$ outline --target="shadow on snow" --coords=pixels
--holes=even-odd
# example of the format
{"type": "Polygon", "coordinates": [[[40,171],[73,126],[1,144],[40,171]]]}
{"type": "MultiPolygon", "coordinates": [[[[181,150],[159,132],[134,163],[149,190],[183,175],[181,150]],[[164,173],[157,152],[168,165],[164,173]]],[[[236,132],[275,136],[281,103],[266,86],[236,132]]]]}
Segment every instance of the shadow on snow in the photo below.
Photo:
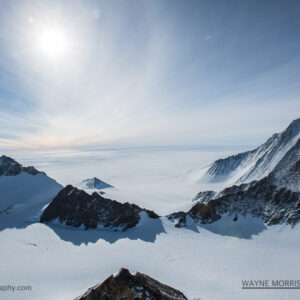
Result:
{"type": "MultiPolygon", "coordinates": [[[[114,243],[120,239],[140,240],[153,243],[156,239],[156,236],[162,233],[166,233],[165,229],[162,222],[162,218],[155,219],[148,218],[142,219],[136,227],[131,228],[124,232],[104,228],[102,229],[90,229],[86,230],[81,228],[77,228],[60,224],[44,224],[52,229],[55,234],[62,240],[69,242],[77,246],[82,244],[95,243],[99,240],[104,240],[110,243],[114,243]]],[[[220,220],[211,224],[205,224],[195,223],[189,216],[187,219],[187,226],[183,228],[174,230],[191,230],[200,234],[203,229],[219,235],[236,237],[246,239],[251,239],[253,235],[257,235],[268,228],[259,218],[253,218],[249,216],[243,217],[241,215],[235,223],[232,216],[223,215],[220,220]]],[[[24,221],[8,215],[0,215],[0,231],[11,228],[21,229],[38,222],[32,222],[24,221]]]]}
{"type": "Polygon", "coordinates": [[[47,224],[55,233],[57,235],[63,240],[71,243],[77,246],[82,244],[95,243],[101,239],[107,241],[105,242],[114,243],[120,239],[140,240],[153,243],[156,239],[156,236],[162,233],[166,233],[160,218],[156,219],[150,219],[143,220],[135,227],[129,229],[123,232],[121,231],[115,231],[112,229],[90,229],[86,230],[81,228],[75,228],[71,226],[62,225],[58,224],[47,224]]]}

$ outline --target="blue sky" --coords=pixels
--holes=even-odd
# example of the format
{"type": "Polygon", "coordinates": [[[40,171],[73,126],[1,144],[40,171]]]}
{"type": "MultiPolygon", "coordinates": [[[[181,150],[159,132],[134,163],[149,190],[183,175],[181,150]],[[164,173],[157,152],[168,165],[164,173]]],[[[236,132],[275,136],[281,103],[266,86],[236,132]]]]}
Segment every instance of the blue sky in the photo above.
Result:
{"type": "Polygon", "coordinates": [[[257,1],[213,1],[162,1],[86,1],[33,1],[1,0],[0,6],[0,148],[64,148],[82,146],[106,146],[201,145],[240,145],[259,144],[274,132],[282,130],[294,119],[299,117],[300,105],[300,1],[261,0],[257,1]],[[45,55],[37,45],[40,38],[48,28],[53,28],[64,36],[66,46],[59,58],[45,55]]]}

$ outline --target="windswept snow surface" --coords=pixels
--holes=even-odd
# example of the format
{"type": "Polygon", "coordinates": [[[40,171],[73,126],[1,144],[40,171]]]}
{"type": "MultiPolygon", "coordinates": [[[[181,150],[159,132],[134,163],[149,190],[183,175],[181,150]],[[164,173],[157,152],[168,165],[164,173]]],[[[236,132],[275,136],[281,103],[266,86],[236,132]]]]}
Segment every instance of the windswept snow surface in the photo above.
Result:
{"type": "Polygon", "coordinates": [[[177,228],[169,221],[162,217],[161,225],[164,231],[159,232],[154,241],[149,237],[147,228],[158,225],[146,220],[139,226],[124,233],[107,231],[90,231],[44,225],[39,223],[33,224],[24,229],[8,229],[1,232],[0,267],[1,284],[20,285],[32,285],[32,291],[0,293],[1,299],[62,300],[71,300],[85,292],[87,288],[102,281],[122,267],[128,268],[132,272],[139,271],[180,290],[190,299],[199,299],[203,300],[220,299],[236,300],[245,299],[299,299],[299,290],[242,290],[242,280],[282,280],[292,280],[299,279],[300,260],[299,255],[300,240],[299,242],[300,227],[298,224],[293,230],[289,226],[275,225],[249,239],[244,239],[216,234],[201,227],[177,228]],[[92,241],[78,245],[79,238],[92,241]],[[93,241],[97,235],[100,240],[93,241]]]}

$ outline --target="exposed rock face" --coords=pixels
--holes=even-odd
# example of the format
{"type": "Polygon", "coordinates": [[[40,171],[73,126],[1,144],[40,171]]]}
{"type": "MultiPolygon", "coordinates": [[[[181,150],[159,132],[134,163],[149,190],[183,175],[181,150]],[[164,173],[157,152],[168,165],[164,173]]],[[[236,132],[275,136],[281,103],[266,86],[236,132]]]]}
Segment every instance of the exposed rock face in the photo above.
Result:
{"type": "Polygon", "coordinates": [[[248,214],[254,217],[261,218],[267,225],[277,224],[281,222],[294,226],[300,220],[300,158],[278,168],[269,174],[270,175],[258,181],[254,181],[248,184],[236,185],[225,189],[219,193],[214,193],[210,191],[199,193],[195,199],[196,203],[185,215],[181,212],[168,215],[169,219],[173,219],[177,222],[175,226],[180,227],[185,225],[186,221],[186,216],[191,216],[194,220],[203,224],[208,224],[219,220],[224,214],[233,216],[233,221],[236,221],[240,215],[244,216],[248,214]]]}
{"type": "Polygon", "coordinates": [[[201,202],[206,204],[207,203],[211,200],[213,199],[213,198],[216,194],[216,192],[212,191],[207,191],[203,192],[199,192],[193,200],[194,201],[199,201],[200,198],[201,200],[201,202]]]}
{"type": "Polygon", "coordinates": [[[168,216],[168,220],[169,219],[177,222],[175,222],[175,227],[185,227],[186,225],[186,221],[187,213],[186,213],[182,211],[178,212],[176,212],[168,216]]]}
{"type": "Polygon", "coordinates": [[[187,300],[187,298],[179,291],[156,280],[155,280],[148,276],[141,273],[132,274],[126,269],[121,269],[119,273],[114,276],[112,275],[102,283],[91,288],[83,295],[75,299],[76,300],[149,300],[187,300]]]}
{"type": "Polygon", "coordinates": [[[210,181],[225,181],[231,179],[235,180],[236,183],[246,183],[255,180],[259,180],[268,175],[274,170],[291,159],[295,159],[300,153],[300,118],[295,120],[288,126],[286,130],[281,133],[276,133],[263,144],[259,147],[251,151],[244,152],[236,155],[230,156],[224,159],[220,159],[214,162],[206,173],[205,178],[210,181]]]}
{"type": "Polygon", "coordinates": [[[0,157],[0,176],[4,175],[5,176],[15,176],[21,173],[21,172],[25,172],[32,175],[37,175],[35,174],[41,173],[45,174],[46,173],[40,172],[33,167],[34,166],[24,167],[20,164],[11,158],[4,155],[0,157]]]}
{"type": "Polygon", "coordinates": [[[280,162],[280,163],[269,176],[270,180],[275,183],[279,187],[283,187],[288,188],[293,191],[300,191],[300,138],[296,145],[289,151],[285,157],[285,160],[280,162]]]}
{"type": "Polygon", "coordinates": [[[278,189],[273,185],[266,179],[251,183],[245,190],[243,186],[229,188],[225,190],[215,199],[210,201],[206,204],[199,202],[189,211],[189,215],[194,219],[203,223],[211,223],[220,219],[223,214],[228,214],[237,217],[240,215],[250,214],[254,217],[262,218],[263,222],[269,225],[276,224],[283,222],[294,226],[300,217],[300,193],[283,188],[278,189]]]}
{"type": "Polygon", "coordinates": [[[77,227],[84,225],[86,229],[91,228],[96,228],[98,225],[110,228],[117,229],[124,231],[135,226],[139,223],[141,217],[140,215],[143,211],[151,218],[156,218],[160,217],[152,211],[143,209],[136,205],[127,203],[122,204],[114,200],[104,198],[97,193],[96,192],[91,195],[70,185],[69,185],[60,191],[44,211],[41,217],[40,221],[46,223],[57,219],[62,223],[77,227]]]}

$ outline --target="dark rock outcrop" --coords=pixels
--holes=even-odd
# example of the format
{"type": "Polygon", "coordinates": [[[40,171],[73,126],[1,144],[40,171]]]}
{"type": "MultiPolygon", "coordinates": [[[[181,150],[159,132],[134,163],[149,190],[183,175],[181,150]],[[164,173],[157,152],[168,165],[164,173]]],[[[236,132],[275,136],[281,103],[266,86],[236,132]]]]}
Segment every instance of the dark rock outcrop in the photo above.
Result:
{"type": "Polygon", "coordinates": [[[169,220],[175,221],[175,227],[185,227],[186,225],[186,220],[187,214],[185,212],[181,211],[180,212],[176,212],[167,216],[169,220]]]}
{"type": "Polygon", "coordinates": [[[103,282],[102,283],[91,288],[83,295],[74,300],[187,300],[183,293],[152,278],[142,273],[131,274],[127,269],[121,269],[117,275],[112,275],[103,282]]]}
{"type": "Polygon", "coordinates": [[[21,172],[25,172],[32,175],[35,175],[39,173],[46,174],[43,172],[41,172],[37,170],[32,166],[24,167],[20,164],[8,156],[2,155],[0,158],[0,176],[4,175],[5,176],[15,176],[21,173],[21,172]]]}
{"type": "Polygon", "coordinates": [[[135,226],[139,223],[141,217],[140,215],[143,211],[151,218],[158,218],[159,216],[152,211],[140,208],[139,206],[133,204],[127,203],[122,204],[114,200],[107,199],[95,192],[91,195],[70,185],[69,185],[62,189],[44,211],[41,217],[40,221],[46,223],[57,219],[61,223],[77,227],[83,225],[86,229],[91,228],[95,228],[99,225],[109,228],[118,229],[124,231],[135,226]]]}

